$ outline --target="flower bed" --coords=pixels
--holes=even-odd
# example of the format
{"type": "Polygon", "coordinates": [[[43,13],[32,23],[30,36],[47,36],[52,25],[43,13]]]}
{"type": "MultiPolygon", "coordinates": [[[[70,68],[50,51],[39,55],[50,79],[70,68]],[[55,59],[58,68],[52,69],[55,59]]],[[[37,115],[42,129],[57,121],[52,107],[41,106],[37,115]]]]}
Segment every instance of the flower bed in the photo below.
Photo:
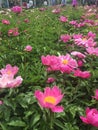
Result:
{"type": "Polygon", "coordinates": [[[48,130],[86,130],[94,130],[98,128],[98,111],[97,109],[98,91],[97,87],[98,83],[98,32],[98,9],[94,6],[90,7],[86,6],[83,8],[82,6],[74,8],[70,6],[64,7],[57,6],[53,7],[30,9],[22,9],[16,6],[9,10],[0,11],[0,67],[0,118],[1,120],[0,125],[0,129],[5,130],[48,130]],[[86,109],[86,115],[84,114],[86,109]]]}

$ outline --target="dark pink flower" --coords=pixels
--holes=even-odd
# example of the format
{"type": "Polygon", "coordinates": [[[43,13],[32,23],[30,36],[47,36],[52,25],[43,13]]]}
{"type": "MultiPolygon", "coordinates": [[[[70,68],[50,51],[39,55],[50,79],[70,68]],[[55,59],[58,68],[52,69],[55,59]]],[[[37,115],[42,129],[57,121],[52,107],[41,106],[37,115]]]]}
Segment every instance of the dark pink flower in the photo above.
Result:
{"type": "Polygon", "coordinates": [[[60,36],[60,40],[64,42],[64,43],[68,42],[71,38],[71,36],[67,34],[64,34],[60,36]]]}
{"type": "Polygon", "coordinates": [[[82,71],[78,69],[79,70],[75,70],[74,72],[74,76],[79,77],[85,79],[92,77],[91,76],[90,72],[88,71],[82,71]]]}
{"type": "Polygon", "coordinates": [[[85,116],[80,116],[80,118],[85,124],[89,124],[93,126],[98,127],[98,110],[94,108],[93,109],[87,108],[86,109],[86,116],[84,117],[85,116]]]}
{"type": "Polygon", "coordinates": [[[24,50],[30,52],[32,51],[32,47],[33,46],[27,45],[24,50]]]}
{"type": "Polygon", "coordinates": [[[13,8],[12,6],[12,10],[11,8],[12,12],[17,13],[21,13],[22,11],[22,7],[18,6],[14,6],[13,8]]]}
{"type": "Polygon", "coordinates": [[[60,16],[59,20],[62,22],[67,22],[68,20],[68,18],[64,16],[60,16]]]}
{"type": "Polygon", "coordinates": [[[45,88],[44,92],[39,91],[41,90],[36,90],[34,94],[38,101],[41,107],[42,107],[46,108],[51,109],[52,112],[63,112],[64,108],[61,106],[57,106],[61,101],[64,95],[60,93],[62,92],[61,91],[58,87],[59,86],[53,86],[52,88],[48,87],[45,88]]]}
{"type": "Polygon", "coordinates": [[[56,80],[52,77],[49,77],[46,82],[48,83],[52,83],[56,80]]]}
{"type": "Polygon", "coordinates": [[[5,19],[4,20],[3,18],[2,23],[8,25],[10,24],[10,21],[5,19]]]}

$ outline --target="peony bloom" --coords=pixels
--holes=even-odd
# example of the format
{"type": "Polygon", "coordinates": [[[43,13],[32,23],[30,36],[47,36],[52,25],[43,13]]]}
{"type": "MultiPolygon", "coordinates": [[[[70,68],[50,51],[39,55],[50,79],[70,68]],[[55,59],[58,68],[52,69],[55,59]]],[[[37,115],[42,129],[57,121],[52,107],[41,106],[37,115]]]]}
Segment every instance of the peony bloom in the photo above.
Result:
{"type": "Polygon", "coordinates": [[[96,89],[95,94],[96,95],[91,97],[96,99],[97,101],[98,99],[98,89],[96,89]]]}
{"type": "Polygon", "coordinates": [[[52,13],[57,14],[61,13],[60,12],[60,9],[54,9],[53,8],[52,13]]]}
{"type": "Polygon", "coordinates": [[[84,123],[89,124],[93,126],[98,127],[98,110],[94,108],[93,109],[87,108],[86,109],[86,117],[82,116],[80,116],[80,118],[84,123]]]}
{"type": "Polygon", "coordinates": [[[27,18],[25,19],[24,20],[25,23],[29,23],[29,19],[27,18]]]}
{"type": "Polygon", "coordinates": [[[7,64],[5,68],[1,69],[0,72],[2,75],[8,75],[12,77],[14,77],[14,75],[16,75],[19,69],[17,66],[12,67],[10,64],[7,64]]]}
{"type": "Polygon", "coordinates": [[[74,34],[73,37],[75,39],[82,38],[82,34],[74,34]]]}
{"type": "Polygon", "coordinates": [[[77,23],[77,21],[75,20],[73,20],[69,22],[69,24],[74,25],[78,24],[77,23]]]}
{"type": "Polygon", "coordinates": [[[81,60],[79,60],[77,61],[78,67],[82,67],[83,65],[83,61],[81,60]]]}
{"type": "Polygon", "coordinates": [[[92,77],[91,76],[90,72],[86,71],[82,71],[78,69],[79,70],[75,70],[74,72],[74,76],[79,77],[85,79],[92,77]]]}
{"type": "Polygon", "coordinates": [[[18,70],[18,67],[16,66],[13,67],[9,64],[5,66],[7,67],[0,70],[1,75],[0,76],[0,88],[12,88],[17,87],[22,83],[23,79],[22,80],[21,76],[17,76],[16,78],[13,77],[17,74],[18,70]]]}
{"type": "Polygon", "coordinates": [[[60,40],[64,42],[64,43],[68,42],[71,38],[71,36],[67,34],[68,35],[64,34],[60,36],[60,40]]]}
{"type": "Polygon", "coordinates": [[[49,71],[55,71],[59,70],[59,61],[57,56],[53,55],[52,56],[50,55],[45,56],[47,57],[43,56],[41,58],[43,66],[44,65],[49,68],[46,69],[49,71]]]}
{"type": "Polygon", "coordinates": [[[67,17],[63,16],[62,17],[61,15],[59,20],[62,22],[67,22],[68,21],[67,17]]]}
{"type": "Polygon", "coordinates": [[[39,91],[41,90],[36,90],[34,94],[38,101],[41,107],[47,108],[51,109],[52,112],[63,112],[64,108],[61,106],[56,106],[59,104],[63,97],[63,94],[61,94],[61,90],[56,86],[51,87],[53,88],[46,87],[44,91],[44,92],[39,91]]]}
{"type": "Polygon", "coordinates": [[[98,47],[94,48],[95,47],[88,47],[87,49],[86,47],[86,51],[91,55],[95,55],[98,56],[98,47]]]}
{"type": "Polygon", "coordinates": [[[77,61],[74,59],[68,54],[67,55],[63,56],[65,55],[62,55],[58,57],[59,59],[59,69],[62,73],[66,72],[64,73],[69,73],[73,71],[75,67],[76,69],[78,66],[77,61]]]}
{"type": "Polygon", "coordinates": [[[31,52],[32,50],[32,46],[28,45],[27,45],[24,50],[28,52],[31,52]]]}
{"type": "Polygon", "coordinates": [[[17,13],[21,13],[22,11],[22,7],[18,6],[14,6],[13,8],[12,6],[12,10],[11,8],[12,12],[17,13]]]}
{"type": "Polygon", "coordinates": [[[52,83],[56,80],[52,77],[49,77],[46,82],[48,83],[52,83]]]}
{"type": "Polygon", "coordinates": [[[76,51],[72,51],[71,54],[71,55],[76,56],[79,58],[85,58],[86,56],[80,52],[76,51]]]}
{"type": "Polygon", "coordinates": [[[93,38],[85,39],[87,38],[77,38],[79,39],[75,39],[75,44],[79,46],[86,47],[92,47],[96,46],[96,41],[95,43],[93,38]]]}
{"type": "Polygon", "coordinates": [[[0,88],[13,88],[17,87],[22,83],[23,79],[22,80],[21,76],[17,76],[14,80],[14,77],[9,76],[11,75],[5,75],[5,74],[1,76],[0,79],[0,88]]]}
{"type": "Polygon", "coordinates": [[[8,36],[18,36],[19,35],[18,28],[15,28],[8,30],[8,36]]]}
{"type": "Polygon", "coordinates": [[[3,103],[0,99],[0,105],[4,104],[3,103]]]}
{"type": "Polygon", "coordinates": [[[87,36],[90,37],[94,38],[92,39],[96,38],[96,34],[91,31],[89,32],[88,32],[87,36]]]}
{"type": "Polygon", "coordinates": [[[4,24],[9,25],[10,24],[9,20],[3,19],[2,22],[4,24]]]}

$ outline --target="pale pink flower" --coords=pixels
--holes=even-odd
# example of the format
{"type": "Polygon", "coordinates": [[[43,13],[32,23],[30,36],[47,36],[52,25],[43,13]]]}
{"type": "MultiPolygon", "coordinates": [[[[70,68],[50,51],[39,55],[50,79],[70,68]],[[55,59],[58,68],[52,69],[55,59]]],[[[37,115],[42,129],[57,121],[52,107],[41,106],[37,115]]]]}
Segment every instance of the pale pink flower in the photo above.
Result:
{"type": "Polygon", "coordinates": [[[60,40],[64,42],[64,43],[68,42],[71,38],[71,36],[67,34],[64,34],[60,36],[60,40]]]}
{"type": "Polygon", "coordinates": [[[57,106],[61,101],[64,95],[62,93],[61,95],[61,90],[56,86],[51,87],[53,88],[47,87],[45,88],[44,92],[39,91],[41,90],[36,90],[34,94],[38,101],[41,107],[42,107],[46,108],[51,109],[52,112],[63,112],[64,108],[61,106],[57,106]]]}
{"type": "Polygon", "coordinates": [[[23,79],[22,80],[21,76],[17,76],[15,79],[14,77],[17,73],[19,69],[17,66],[12,67],[9,63],[7,66],[6,64],[6,67],[0,70],[1,75],[0,76],[0,88],[10,88],[17,87],[21,84],[23,79]]]}
{"type": "Polygon", "coordinates": [[[98,56],[98,47],[94,48],[95,47],[88,47],[87,49],[86,47],[86,51],[91,55],[95,55],[98,56]]]}
{"type": "Polygon", "coordinates": [[[32,50],[32,46],[28,45],[27,45],[24,50],[28,52],[31,52],[32,50]]]}
{"type": "Polygon", "coordinates": [[[98,99],[98,89],[96,89],[95,94],[96,95],[91,97],[96,99],[97,101],[98,99]]]}
{"type": "Polygon", "coordinates": [[[60,9],[54,9],[53,8],[52,13],[57,14],[61,13],[60,12],[60,9]]]}
{"type": "Polygon", "coordinates": [[[59,20],[62,22],[67,22],[68,20],[68,18],[64,16],[60,16],[59,20]]]}
{"type": "Polygon", "coordinates": [[[75,20],[73,20],[69,22],[69,24],[74,25],[78,24],[77,23],[77,21],[75,20]]]}
{"type": "Polygon", "coordinates": [[[21,76],[19,76],[14,79],[15,78],[9,75],[5,74],[1,76],[0,79],[0,88],[12,88],[17,87],[22,83],[23,79],[22,80],[21,76]]]}
{"type": "Polygon", "coordinates": [[[2,103],[4,102],[0,100],[0,105],[4,104],[2,103]]]}
{"type": "Polygon", "coordinates": [[[2,23],[8,25],[10,24],[10,21],[5,19],[4,20],[3,18],[2,23]]]}
{"type": "Polygon", "coordinates": [[[87,108],[86,109],[86,116],[84,117],[85,116],[80,116],[80,118],[85,124],[89,124],[93,126],[98,127],[98,110],[94,108],[93,109],[87,108]]]}
{"type": "Polygon", "coordinates": [[[46,82],[48,83],[52,83],[56,80],[52,77],[49,77],[46,82]]]}
{"type": "Polygon", "coordinates": [[[12,12],[17,13],[21,13],[22,11],[22,7],[18,6],[14,6],[13,8],[12,6],[12,10],[11,8],[12,12]]]}
{"type": "Polygon", "coordinates": [[[79,39],[75,39],[75,44],[82,47],[92,47],[96,46],[96,43],[93,38],[88,38],[90,39],[84,38],[77,38],[79,39]]]}
{"type": "Polygon", "coordinates": [[[79,58],[85,58],[86,56],[82,53],[77,51],[73,51],[72,50],[71,55],[76,56],[79,58]]]}
{"type": "Polygon", "coordinates": [[[14,75],[16,75],[19,69],[17,66],[12,67],[10,64],[7,64],[5,68],[1,69],[0,72],[2,75],[8,75],[12,77],[14,77],[14,75]]]}
{"type": "Polygon", "coordinates": [[[77,61],[74,59],[68,54],[64,55],[66,56],[62,55],[58,57],[59,61],[59,69],[62,73],[66,72],[64,73],[69,73],[73,71],[73,69],[78,67],[77,61]]]}
{"type": "Polygon", "coordinates": [[[74,76],[79,77],[85,79],[92,77],[91,76],[90,72],[88,71],[82,71],[78,69],[79,70],[75,70],[74,72],[74,76]]]}

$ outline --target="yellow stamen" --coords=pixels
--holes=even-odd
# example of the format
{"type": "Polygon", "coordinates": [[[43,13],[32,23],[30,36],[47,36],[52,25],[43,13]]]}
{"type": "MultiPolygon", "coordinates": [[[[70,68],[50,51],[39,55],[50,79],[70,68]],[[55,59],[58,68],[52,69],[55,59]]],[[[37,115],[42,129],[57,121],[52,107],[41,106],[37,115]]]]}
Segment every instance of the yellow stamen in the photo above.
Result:
{"type": "Polygon", "coordinates": [[[47,96],[46,98],[45,96],[44,102],[51,103],[51,104],[55,104],[56,103],[56,99],[52,96],[47,96]]]}
{"type": "Polygon", "coordinates": [[[11,73],[11,71],[7,71],[7,74],[10,75],[11,73]]]}
{"type": "Polygon", "coordinates": [[[61,62],[65,65],[68,64],[68,60],[65,59],[61,62]]]}

